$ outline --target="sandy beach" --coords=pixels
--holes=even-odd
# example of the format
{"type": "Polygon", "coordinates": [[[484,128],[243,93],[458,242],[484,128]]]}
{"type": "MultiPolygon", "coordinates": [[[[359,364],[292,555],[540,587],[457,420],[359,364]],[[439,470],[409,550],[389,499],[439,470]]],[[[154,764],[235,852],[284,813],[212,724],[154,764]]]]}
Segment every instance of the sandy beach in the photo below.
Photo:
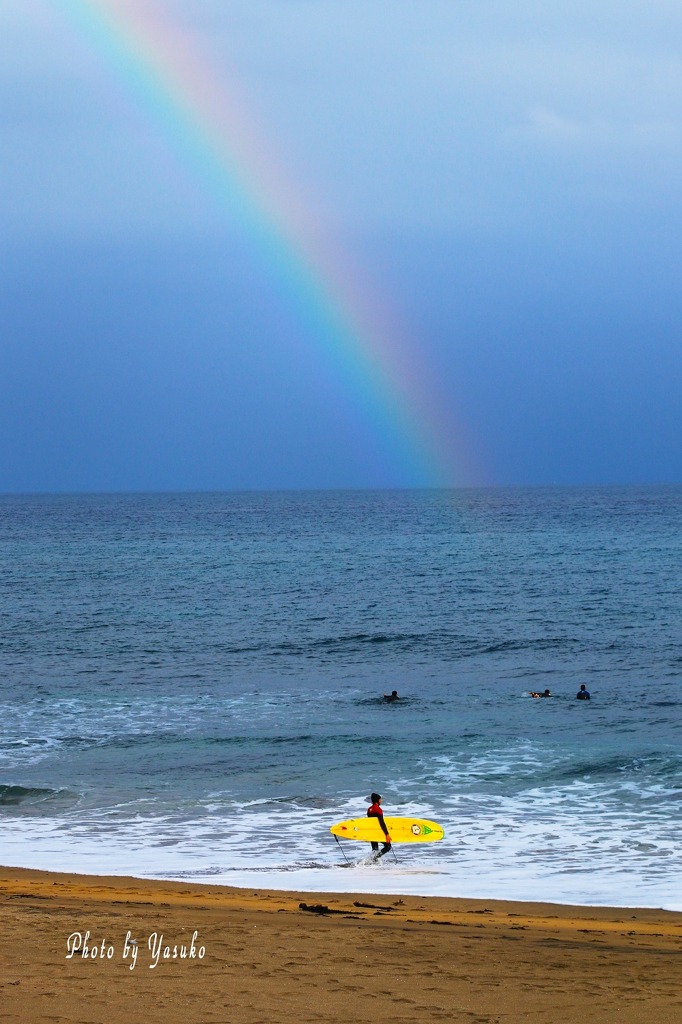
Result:
{"type": "Polygon", "coordinates": [[[655,910],[568,907],[559,905],[412,897],[298,893],[52,873],[0,868],[2,1020],[15,1022],[36,1021],[122,1022],[132,1020],[256,1024],[260,1022],[335,1022],[350,1018],[396,1022],[428,1019],[469,1022],[535,1021],[539,1024],[575,1024],[583,1021],[676,1024],[682,1019],[682,994],[679,983],[682,948],[682,914],[655,910]]]}

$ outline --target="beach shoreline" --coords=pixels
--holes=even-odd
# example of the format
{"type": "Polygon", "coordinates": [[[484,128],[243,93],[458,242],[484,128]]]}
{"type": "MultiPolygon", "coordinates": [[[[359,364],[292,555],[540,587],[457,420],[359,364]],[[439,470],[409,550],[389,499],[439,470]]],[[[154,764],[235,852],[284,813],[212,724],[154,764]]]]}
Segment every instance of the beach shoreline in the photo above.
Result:
{"type": "Polygon", "coordinates": [[[394,1022],[428,1016],[438,1019],[495,1022],[531,1018],[542,1023],[573,1024],[582,1019],[628,1024],[653,1019],[664,1024],[682,1017],[678,978],[682,938],[682,913],[652,909],[579,907],[557,904],[360,893],[316,893],[40,871],[0,867],[2,998],[5,1019],[111,1021],[145,1018],[152,1021],[228,1021],[232,1024],[255,1024],[259,1021],[338,1021],[350,1015],[394,1022]]]}

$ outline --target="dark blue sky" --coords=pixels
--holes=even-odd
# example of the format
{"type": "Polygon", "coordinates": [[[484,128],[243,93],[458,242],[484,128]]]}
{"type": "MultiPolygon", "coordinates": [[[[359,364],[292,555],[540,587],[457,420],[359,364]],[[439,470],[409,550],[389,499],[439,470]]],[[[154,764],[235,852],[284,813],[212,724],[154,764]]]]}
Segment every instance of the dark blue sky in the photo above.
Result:
{"type": "MultiPolygon", "coordinates": [[[[254,122],[330,241],[355,269],[366,293],[387,304],[420,361],[428,367],[464,433],[440,441],[469,451],[457,483],[562,483],[682,481],[680,301],[682,98],[682,10],[671,3],[588,4],[476,3],[320,0],[205,2],[158,0],[162,23],[175,26],[227,92],[237,80],[254,122]]],[[[112,61],[56,5],[36,0],[9,0],[0,11],[1,263],[0,491],[398,486],[430,482],[401,453],[401,437],[364,407],[282,289],[282,282],[224,201],[218,202],[173,138],[112,61]]]]}

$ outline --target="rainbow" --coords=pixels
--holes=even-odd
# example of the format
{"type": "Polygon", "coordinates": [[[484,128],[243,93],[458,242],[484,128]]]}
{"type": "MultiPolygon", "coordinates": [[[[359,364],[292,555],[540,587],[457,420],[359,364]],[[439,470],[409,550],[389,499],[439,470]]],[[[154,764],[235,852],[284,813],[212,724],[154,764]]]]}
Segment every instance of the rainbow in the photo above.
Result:
{"type": "Polygon", "coordinates": [[[471,482],[474,478],[462,427],[456,424],[434,380],[429,380],[425,360],[415,361],[412,349],[375,297],[367,296],[340,261],[339,252],[320,236],[319,228],[264,145],[265,132],[258,132],[235,83],[212,71],[205,57],[194,50],[186,36],[148,0],[65,0],[60,6],[78,32],[132,93],[136,101],[164,131],[168,141],[193,170],[216,201],[257,245],[304,326],[324,351],[324,355],[358,407],[371,421],[376,432],[390,445],[392,457],[409,485],[449,486],[471,482]]]}

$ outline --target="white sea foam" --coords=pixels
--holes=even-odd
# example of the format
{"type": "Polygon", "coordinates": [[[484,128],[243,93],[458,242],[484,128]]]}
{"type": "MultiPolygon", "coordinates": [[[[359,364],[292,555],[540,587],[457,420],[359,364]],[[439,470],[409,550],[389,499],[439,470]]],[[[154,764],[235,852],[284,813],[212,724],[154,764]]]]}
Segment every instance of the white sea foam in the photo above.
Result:
{"type": "Polygon", "coordinates": [[[117,820],[108,815],[94,815],[74,821],[9,818],[5,821],[2,861],[7,865],[77,873],[192,880],[228,885],[322,892],[335,891],[510,899],[577,904],[676,908],[681,904],[674,868],[680,861],[680,850],[675,838],[645,827],[624,830],[622,822],[602,823],[512,820],[502,815],[476,819],[463,816],[447,833],[444,843],[432,846],[397,846],[395,859],[388,855],[377,865],[367,863],[366,847],[346,842],[341,850],[327,831],[327,816],[317,811],[302,812],[295,822],[280,812],[254,810],[230,819],[214,816],[185,821],[147,816],[117,820]]]}

